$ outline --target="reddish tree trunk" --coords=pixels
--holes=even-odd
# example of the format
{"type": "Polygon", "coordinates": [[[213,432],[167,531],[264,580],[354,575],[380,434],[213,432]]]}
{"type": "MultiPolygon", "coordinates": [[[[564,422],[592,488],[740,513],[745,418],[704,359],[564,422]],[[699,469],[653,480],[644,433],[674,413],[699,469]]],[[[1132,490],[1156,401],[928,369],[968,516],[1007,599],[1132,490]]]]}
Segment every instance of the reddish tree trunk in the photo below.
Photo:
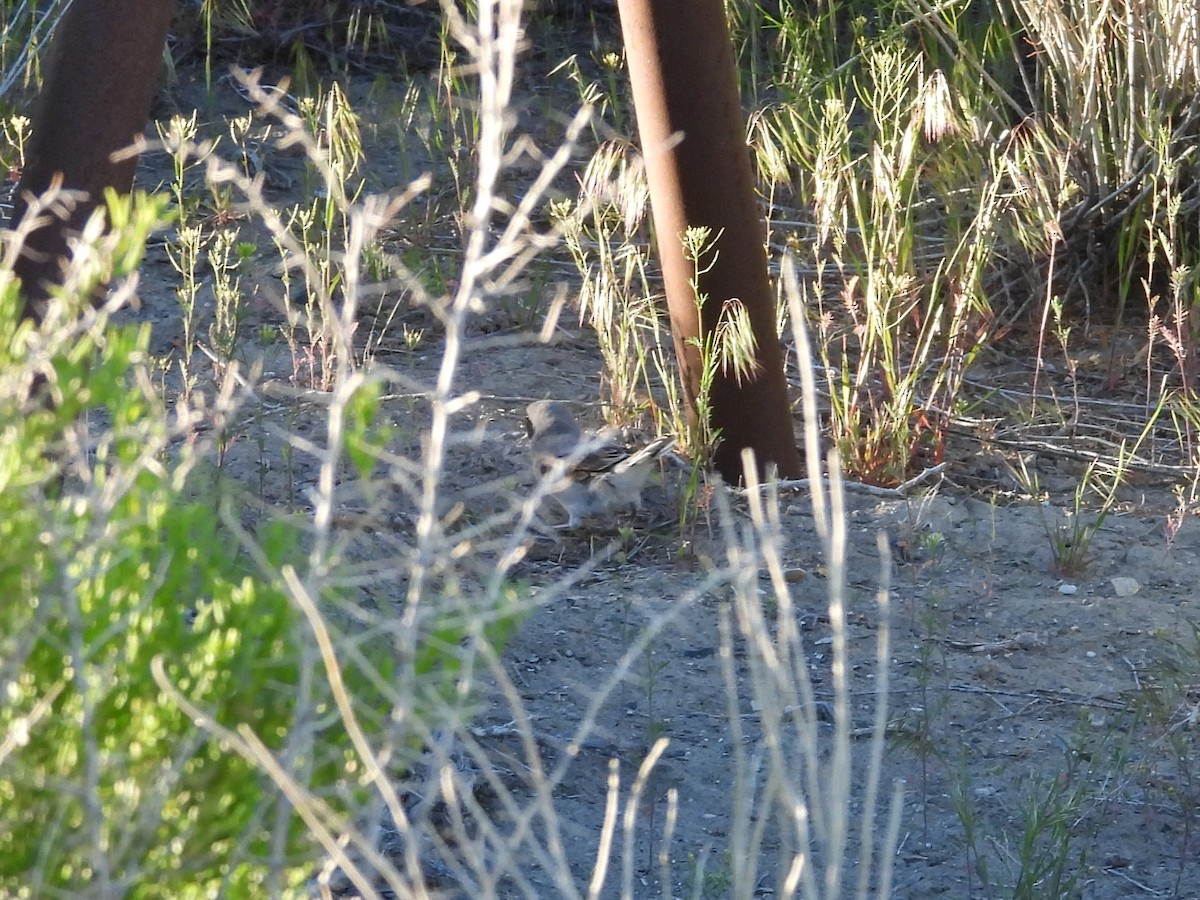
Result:
{"type": "Polygon", "coordinates": [[[29,195],[39,196],[60,176],[64,187],[84,192],[86,196],[65,221],[48,221],[31,234],[14,269],[23,284],[24,314],[40,320],[49,286],[58,280],[71,233],[79,229],[102,200],[105,187],[128,194],[137,161],[133,155],[114,162],[113,154],[132,145],[143,133],[154,93],[172,10],[171,0],[75,0],[60,20],[45,59],[45,80],[32,117],[32,133],[14,203],[13,222],[18,223],[27,211],[29,195]]]}
{"type": "Polygon", "coordinates": [[[742,479],[741,450],[753,448],[761,472],[773,463],[782,477],[799,477],[801,465],[794,434],[764,246],[765,232],[757,207],[733,53],[722,0],[618,0],[660,257],[679,364],[693,417],[702,374],[700,354],[692,340],[713,333],[726,301],[737,297],[747,308],[757,344],[757,369],[751,377],[739,380],[732,371],[719,372],[711,391],[712,423],[722,434],[713,463],[731,483],[742,479]],[[686,257],[681,237],[688,227],[709,228],[718,254],[714,265],[699,277],[699,293],[708,298],[698,317],[693,291],[694,263],[686,257]]]}

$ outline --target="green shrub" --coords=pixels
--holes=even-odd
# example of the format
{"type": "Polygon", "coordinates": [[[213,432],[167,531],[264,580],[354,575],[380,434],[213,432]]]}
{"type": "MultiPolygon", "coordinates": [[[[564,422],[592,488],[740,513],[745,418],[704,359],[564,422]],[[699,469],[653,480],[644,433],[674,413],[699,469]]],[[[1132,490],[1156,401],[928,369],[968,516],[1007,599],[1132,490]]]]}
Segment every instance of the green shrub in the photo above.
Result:
{"type": "MultiPolygon", "coordinates": [[[[7,896],[118,893],[141,897],[241,895],[268,876],[294,883],[310,873],[316,857],[313,840],[290,810],[272,810],[281,798],[261,765],[234,752],[175,703],[151,670],[157,658],[164,679],[219,726],[239,734],[253,733],[297,781],[338,809],[337,794],[351,809],[363,800],[362,771],[321,673],[309,625],[279,575],[288,564],[304,572],[305,533],[294,521],[268,520],[251,540],[219,504],[196,498],[190,453],[167,450],[172,438],[167,411],[140,370],[148,359],[149,328],[116,328],[85,306],[77,320],[55,314],[43,329],[13,328],[0,354],[0,597],[0,790],[0,893],[7,896]],[[36,351],[46,350],[44,393],[58,401],[28,400],[36,351]]],[[[393,650],[385,633],[356,639],[357,666],[343,664],[343,676],[356,708],[364,732],[376,735],[391,705],[377,688],[390,680],[393,650]]],[[[132,229],[141,242],[160,219],[161,204],[141,201],[120,235],[97,238],[95,248],[106,264],[93,271],[71,270],[64,297],[88,296],[97,283],[132,272],[140,259],[126,254],[132,229]]],[[[18,292],[9,284],[0,300],[0,319],[14,325],[18,292]]],[[[364,406],[355,417],[365,431],[372,417],[364,406]]]]}

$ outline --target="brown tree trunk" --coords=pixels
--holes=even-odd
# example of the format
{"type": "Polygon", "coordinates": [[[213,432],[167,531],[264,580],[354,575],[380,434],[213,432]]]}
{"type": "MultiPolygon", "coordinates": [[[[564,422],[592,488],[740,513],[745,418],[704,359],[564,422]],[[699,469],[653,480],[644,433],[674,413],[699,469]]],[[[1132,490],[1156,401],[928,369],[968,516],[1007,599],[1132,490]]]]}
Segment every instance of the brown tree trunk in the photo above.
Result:
{"type": "Polygon", "coordinates": [[[14,269],[23,285],[24,316],[41,319],[49,286],[58,282],[70,235],[81,227],[99,203],[107,186],[128,194],[136,165],[135,155],[114,161],[113,154],[132,145],[143,133],[153,97],[172,10],[171,0],[75,0],[60,20],[45,59],[45,80],[35,107],[25,165],[14,200],[13,224],[19,223],[28,210],[28,197],[41,195],[61,176],[63,187],[87,194],[65,220],[46,221],[31,234],[14,269]]]}
{"type": "Polygon", "coordinates": [[[721,433],[713,464],[725,478],[734,483],[742,479],[741,451],[752,447],[761,473],[773,463],[782,477],[799,477],[801,465],[793,429],[764,246],[765,232],[757,207],[733,53],[722,0],[618,0],[643,154],[645,159],[659,255],[662,266],[677,355],[692,417],[702,375],[701,356],[693,340],[713,333],[727,300],[739,298],[749,313],[756,344],[756,369],[750,377],[738,379],[732,371],[719,371],[711,390],[712,426],[721,433]],[[706,226],[715,242],[715,264],[699,276],[698,291],[707,299],[698,317],[691,281],[696,278],[693,261],[686,256],[682,239],[686,228],[706,226]]]}

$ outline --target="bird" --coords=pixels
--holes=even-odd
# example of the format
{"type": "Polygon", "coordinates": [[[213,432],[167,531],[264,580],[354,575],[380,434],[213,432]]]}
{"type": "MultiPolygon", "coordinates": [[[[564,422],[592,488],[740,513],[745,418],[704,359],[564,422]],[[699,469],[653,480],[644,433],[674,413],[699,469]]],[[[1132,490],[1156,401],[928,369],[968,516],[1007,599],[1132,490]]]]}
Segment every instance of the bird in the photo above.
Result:
{"type": "Polygon", "coordinates": [[[670,436],[659,437],[640,449],[632,450],[606,435],[583,432],[564,403],[551,400],[539,400],[526,407],[525,429],[530,441],[534,473],[541,479],[554,479],[548,494],[566,513],[569,520],[559,528],[572,529],[589,516],[641,508],[642,492],[656,461],[675,445],[675,439],[670,436]]]}

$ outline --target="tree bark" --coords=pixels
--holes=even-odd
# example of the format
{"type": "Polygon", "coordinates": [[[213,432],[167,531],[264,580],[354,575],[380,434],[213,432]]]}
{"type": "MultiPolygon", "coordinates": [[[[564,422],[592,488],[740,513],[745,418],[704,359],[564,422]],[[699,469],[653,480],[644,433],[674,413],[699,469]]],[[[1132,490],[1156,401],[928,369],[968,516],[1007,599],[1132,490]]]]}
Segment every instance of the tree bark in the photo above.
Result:
{"type": "Polygon", "coordinates": [[[135,154],[114,161],[113,154],[131,146],[143,133],[154,93],[172,10],[171,0],[75,0],[60,20],[45,57],[45,79],[34,110],[25,164],[14,199],[13,224],[19,224],[29,210],[29,198],[42,195],[60,177],[63,187],[85,193],[66,218],[44,222],[31,233],[13,270],[22,281],[23,315],[40,321],[52,286],[60,278],[71,235],[79,230],[103,199],[105,187],[128,194],[136,165],[135,154]]]}
{"type": "Polygon", "coordinates": [[[691,417],[695,418],[703,367],[696,341],[714,333],[727,300],[737,298],[747,308],[755,340],[756,371],[740,379],[730,370],[718,371],[711,389],[711,425],[721,432],[713,463],[725,479],[735,483],[743,478],[741,450],[752,448],[761,474],[773,463],[781,477],[800,477],[801,465],[794,433],[764,246],[765,228],[758,212],[733,53],[722,0],[618,0],[656,234],[677,355],[691,417]],[[696,280],[695,263],[684,253],[683,234],[689,227],[708,227],[716,252],[715,263],[698,278],[698,294],[707,298],[698,315],[692,281],[696,280]]]}

